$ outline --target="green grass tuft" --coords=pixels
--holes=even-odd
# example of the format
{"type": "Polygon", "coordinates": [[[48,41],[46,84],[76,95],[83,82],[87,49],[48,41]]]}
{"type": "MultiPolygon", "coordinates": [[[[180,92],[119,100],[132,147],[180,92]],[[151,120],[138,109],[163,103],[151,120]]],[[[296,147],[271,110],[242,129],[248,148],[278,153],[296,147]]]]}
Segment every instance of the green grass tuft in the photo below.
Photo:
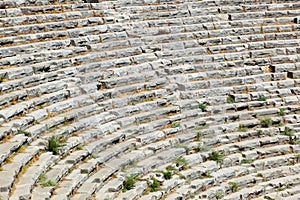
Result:
{"type": "Polygon", "coordinates": [[[216,161],[218,163],[222,162],[224,159],[224,157],[222,153],[215,151],[211,152],[209,155],[209,159],[212,160],[216,161]]]}

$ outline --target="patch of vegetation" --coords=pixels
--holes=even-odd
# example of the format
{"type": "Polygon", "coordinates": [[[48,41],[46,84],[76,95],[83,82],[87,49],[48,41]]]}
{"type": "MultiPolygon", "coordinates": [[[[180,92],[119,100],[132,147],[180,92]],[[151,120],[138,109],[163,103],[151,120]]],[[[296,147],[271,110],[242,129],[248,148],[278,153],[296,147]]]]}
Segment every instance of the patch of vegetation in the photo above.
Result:
{"type": "Polygon", "coordinates": [[[219,199],[221,199],[225,196],[221,193],[223,192],[218,191],[216,194],[216,198],[219,199]]]}
{"type": "Polygon", "coordinates": [[[172,123],[171,128],[176,128],[180,126],[180,123],[178,122],[174,122],[176,123],[172,123]]]}
{"type": "Polygon", "coordinates": [[[288,184],[287,186],[283,186],[275,190],[276,192],[280,192],[285,190],[291,188],[288,184]]]}
{"type": "Polygon", "coordinates": [[[241,162],[241,164],[248,164],[253,163],[253,160],[249,159],[242,159],[241,162]]]}
{"type": "Polygon", "coordinates": [[[222,153],[220,152],[214,151],[209,154],[209,159],[212,160],[216,161],[217,163],[221,163],[224,159],[224,157],[222,153]]]}
{"type": "Polygon", "coordinates": [[[41,183],[41,186],[44,187],[51,187],[56,185],[56,182],[55,182],[51,180],[47,180],[46,182],[41,183]]]}
{"type": "Polygon", "coordinates": [[[299,140],[294,139],[290,139],[289,142],[289,144],[294,145],[296,145],[300,143],[299,140]]]}
{"type": "Polygon", "coordinates": [[[258,101],[266,101],[266,98],[263,96],[259,96],[258,101]]]}
{"type": "Polygon", "coordinates": [[[188,156],[190,149],[188,146],[183,146],[184,150],[185,148],[185,152],[188,156]]]}
{"type": "Polygon", "coordinates": [[[290,128],[286,127],[285,127],[283,132],[282,133],[282,134],[290,137],[294,136],[294,134],[290,128]]]}
{"type": "Polygon", "coordinates": [[[189,194],[189,198],[194,199],[196,196],[196,194],[192,193],[193,194],[189,194]]]}
{"type": "Polygon", "coordinates": [[[176,169],[176,168],[170,165],[166,167],[166,170],[169,171],[175,171],[176,169]]]}
{"type": "Polygon", "coordinates": [[[39,183],[43,182],[47,180],[47,177],[45,173],[43,173],[38,177],[37,182],[39,183]]]}
{"type": "Polygon", "coordinates": [[[82,144],[80,144],[75,148],[78,150],[82,150],[84,146],[84,144],[80,143],[82,144]]]}
{"type": "Polygon", "coordinates": [[[199,105],[199,109],[203,110],[201,111],[204,112],[205,112],[207,107],[206,106],[206,105],[202,103],[200,104],[199,105]]]}
{"type": "Polygon", "coordinates": [[[145,99],[146,102],[153,101],[154,101],[154,97],[149,97],[145,99]]]}
{"type": "Polygon", "coordinates": [[[285,111],[284,108],[279,108],[279,116],[284,116],[285,115],[285,111]]]}
{"type": "Polygon", "coordinates": [[[231,187],[231,191],[233,192],[237,192],[238,188],[238,184],[235,182],[229,182],[229,184],[231,187]]]}
{"type": "Polygon", "coordinates": [[[36,120],[35,122],[34,120],[34,124],[40,124],[40,122],[36,120]]]}
{"type": "Polygon", "coordinates": [[[259,129],[258,131],[257,129],[257,134],[260,135],[264,134],[263,133],[263,131],[259,129]]]}
{"type": "Polygon", "coordinates": [[[296,154],[295,157],[297,162],[300,162],[300,154],[296,154]]]}
{"type": "Polygon", "coordinates": [[[201,131],[197,131],[196,137],[196,141],[201,141],[201,137],[202,133],[201,131]]]}
{"type": "Polygon", "coordinates": [[[189,163],[188,162],[185,158],[181,157],[179,157],[174,160],[174,161],[177,167],[181,165],[185,166],[189,163]]]}
{"type": "Polygon", "coordinates": [[[42,173],[38,178],[37,182],[43,187],[49,187],[57,185],[55,184],[57,183],[51,180],[48,180],[46,175],[44,174],[46,173],[42,173]]]}
{"type": "Polygon", "coordinates": [[[1,83],[5,82],[5,78],[6,77],[2,76],[0,78],[0,83],[1,83]]]}
{"type": "Polygon", "coordinates": [[[196,141],[201,141],[202,131],[204,129],[206,129],[210,126],[206,125],[201,125],[203,126],[198,126],[195,128],[196,134],[196,141]]]}
{"type": "Polygon", "coordinates": [[[149,186],[150,188],[150,192],[155,192],[161,190],[160,185],[161,187],[161,183],[155,178],[153,177],[151,178],[152,182],[149,186]]]}
{"type": "Polygon", "coordinates": [[[166,180],[168,180],[172,178],[172,172],[170,171],[165,171],[167,172],[163,172],[163,175],[166,180]]]}
{"type": "Polygon", "coordinates": [[[260,120],[260,122],[261,126],[264,127],[270,127],[271,126],[273,122],[271,118],[267,117],[260,120]]]}
{"type": "Polygon", "coordinates": [[[199,179],[211,178],[212,177],[210,173],[208,172],[204,173],[203,174],[199,176],[199,179]]]}
{"type": "Polygon", "coordinates": [[[234,97],[230,95],[227,97],[227,103],[232,103],[230,104],[235,103],[234,97]]]}
{"type": "Polygon", "coordinates": [[[136,181],[137,177],[138,176],[128,175],[130,176],[126,176],[125,181],[123,183],[123,187],[122,192],[127,192],[125,191],[130,190],[135,187],[134,186],[134,185],[136,181]]]}
{"type": "Polygon", "coordinates": [[[51,152],[53,152],[53,154],[58,154],[59,150],[63,145],[62,140],[57,136],[53,136],[49,138],[48,139],[48,145],[47,150],[51,152]]]}
{"type": "Polygon", "coordinates": [[[240,125],[238,129],[239,132],[247,132],[248,131],[248,127],[241,125],[240,125]]]}
{"type": "Polygon", "coordinates": [[[281,123],[275,124],[275,127],[279,127],[284,126],[284,124],[280,122],[281,123]]]}
{"type": "Polygon", "coordinates": [[[24,134],[26,136],[30,136],[30,133],[26,131],[19,129],[18,131],[17,129],[17,134],[24,134]]]}

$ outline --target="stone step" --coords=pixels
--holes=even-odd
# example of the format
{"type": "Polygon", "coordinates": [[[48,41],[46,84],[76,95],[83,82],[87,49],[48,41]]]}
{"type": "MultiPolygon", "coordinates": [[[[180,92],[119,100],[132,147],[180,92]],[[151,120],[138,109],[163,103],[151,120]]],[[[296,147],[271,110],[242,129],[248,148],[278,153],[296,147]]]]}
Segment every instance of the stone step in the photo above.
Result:
{"type": "Polygon", "coordinates": [[[12,154],[17,150],[24,144],[27,142],[28,137],[22,134],[21,134],[13,136],[10,140],[9,140],[4,143],[0,144],[0,159],[1,157],[0,163],[2,163],[12,154]]]}
{"type": "Polygon", "coordinates": [[[10,198],[10,199],[29,198],[32,190],[37,180],[40,175],[54,164],[57,159],[57,156],[52,155],[52,153],[48,152],[39,156],[39,159],[30,166],[28,168],[24,173],[19,179],[17,183],[15,183],[15,189],[12,194],[10,198]]]}

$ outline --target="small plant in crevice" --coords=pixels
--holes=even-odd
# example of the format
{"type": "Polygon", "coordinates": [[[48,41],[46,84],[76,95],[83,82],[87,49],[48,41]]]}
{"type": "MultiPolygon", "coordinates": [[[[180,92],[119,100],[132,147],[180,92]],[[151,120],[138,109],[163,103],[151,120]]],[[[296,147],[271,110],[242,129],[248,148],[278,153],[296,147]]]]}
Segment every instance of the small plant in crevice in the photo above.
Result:
{"type": "Polygon", "coordinates": [[[82,144],[80,144],[75,148],[78,150],[82,150],[84,146],[84,144],[80,143],[82,144]]]}
{"type": "Polygon", "coordinates": [[[216,198],[219,199],[221,199],[225,196],[221,193],[223,192],[218,191],[216,194],[216,198]]]}
{"type": "Polygon", "coordinates": [[[266,128],[271,126],[273,122],[271,118],[267,117],[260,120],[260,122],[261,126],[266,128]]]}
{"type": "Polygon", "coordinates": [[[276,127],[280,127],[284,126],[284,124],[280,122],[274,125],[276,127]]]}
{"type": "Polygon", "coordinates": [[[181,166],[185,166],[189,163],[188,162],[185,158],[181,157],[179,157],[174,160],[174,161],[177,167],[183,165],[181,166]]]}
{"type": "Polygon", "coordinates": [[[51,180],[48,180],[42,183],[41,184],[42,187],[51,187],[56,185],[56,182],[55,182],[51,180]]]}
{"type": "Polygon", "coordinates": [[[199,176],[199,179],[212,178],[212,175],[208,172],[206,172],[202,174],[199,176]]]}
{"type": "Polygon", "coordinates": [[[229,182],[229,184],[231,187],[231,191],[233,192],[237,192],[238,188],[238,184],[235,182],[229,182]]]}
{"type": "Polygon", "coordinates": [[[63,145],[63,143],[61,139],[57,136],[50,136],[52,137],[48,138],[48,143],[47,150],[51,152],[53,152],[53,154],[58,154],[58,153],[60,149],[63,145]]]}
{"type": "Polygon", "coordinates": [[[242,159],[241,162],[241,164],[248,164],[253,163],[253,160],[249,159],[242,159]]]}
{"type": "Polygon", "coordinates": [[[171,128],[175,128],[180,127],[180,123],[178,122],[173,123],[171,124],[171,128]]]}
{"type": "Polygon", "coordinates": [[[226,97],[228,98],[226,99],[227,103],[232,103],[230,104],[235,103],[235,100],[233,96],[230,95],[226,97]]]}
{"type": "Polygon", "coordinates": [[[198,106],[200,110],[201,108],[202,112],[205,112],[207,108],[205,104],[201,103],[202,104],[198,104],[200,105],[198,106]]]}
{"type": "Polygon", "coordinates": [[[47,179],[47,177],[45,173],[42,173],[38,178],[37,182],[42,186],[40,187],[49,187],[57,185],[55,184],[57,183],[49,179],[47,179]]]}
{"type": "Polygon", "coordinates": [[[292,187],[288,184],[288,185],[280,187],[274,191],[279,192],[280,192],[290,188],[292,187]]]}
{"type": "Polygon", "coordinates": [[[263,131],[259,129],[259,130],[256,131],[259,136],[262,135],[263,135],[263,131]]]}
{"type": "Polygon", "coordinates": [[[296,145],[300,143],[300,141],[296,139],[290,139],[289,142],[289,144],[294,145],[296,145]]]}
{"type": "Polygon", "coordinates": [[[45,173],[44,173],[40,174],[40,175],[37,180],[38,184],[39,183],[46,181],[47,177],[45,173]]]}
{"type": "Polygon", "coordinates": [[[285,109],[283,108],[279,108],[279,116],[284,116],[285,114],[285,109]]]}
{"type": "Polygon", "coordinates": [[[161,190],[160,185],[161,187],[161,184],[156,178],[152,177],[151,180],[151,182],[149,181],[150,192],[155,192],[161,190]]]}
{"type": "Polygon", "coordinates": [[[18,131],[17,129],[17,134],[24,134],[26,136],[30,136],[30,133],[26,131],[19,129],[18,131]]]}
{"type": "Polygon", "coordinates": [[[259,96],[258,101],[266,101],[266,97],[262,96],[259,96]]]}
{"type": "Polygon", "coordinates": [[[199,129],[199,131],[197,131],[196,136],[196,141],[201,141],[201,137],[202,133],[199,129]]]}
{"type": "Polygon", "coordinates": [[[245,125],[240,125],[238,129],[239,132],[247,132],[248,131],[248,127],[244,126],[245,125]]]}
{"type": "Polygon", "coordinates": [[[209,155],[209,159],[212,160],[217,161],[215,162],[220,163],[224,160],[224,156],[221,152],[215,151],[211,152],[209,155]]]}
{"type": "Polygon", "coordinates": [[[123,183],[123,187],[122,192],[127,192],[125,191],[130,190],[134,188],[134,184],[136,183],[137,176],[131,175],[128,176],[127,175],[123,183]]]}
{"type": "Polygon", "coordinates": [[[6,82],[4,81],[6,80],[4,76],[1,76],[0,79],[0,83],[6,82]]]}
{"type": "Polygon", "coordinates": [[[161,172],[163,173],[163,177],[167,180],[171,179],[172,177],[172,171],[164,171],[166,172],[161,172]]]}
{"type": "Polygon", "coordinates": [[[210,126],[206,125],[203,125],[195,127],[195,129],[194,129],[196,133],[196,141],[201,141],[202,135],[202,130],[205,129],[206,129],[210,126]]]}
{"type": "Polygon", "coordinates": [[[186,155],[188,155],[190,151],[190,148],[187,146],[183,146],[183,147],[185,150],[186,155]]]}
{"type": "Polygon", "coordinates": [[[296,160],[296,162],[298,162],[299,164],[300,160],[300,154],[296,154],[295,156],[296,160]]]}
{"type": "Polygon", "coordinates": [[[294,134],[290,128],[286,127],[285,126],[283,133],[282,131],[282,135],[285,135],[290,137],[294,136],[294,134]]]}
{"type": "Polygon", "coordinates": [[[170,165],[166,167],[166,170],[169,171],[174,171],[178,170],[174,167],[170,165]]]}

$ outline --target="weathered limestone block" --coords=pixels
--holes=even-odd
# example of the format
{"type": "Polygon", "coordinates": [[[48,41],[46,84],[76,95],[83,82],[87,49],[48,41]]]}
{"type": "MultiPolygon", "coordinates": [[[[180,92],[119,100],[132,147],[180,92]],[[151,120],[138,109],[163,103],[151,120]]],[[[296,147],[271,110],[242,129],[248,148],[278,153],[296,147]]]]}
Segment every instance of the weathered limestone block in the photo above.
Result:
{"type": "Polygon", "coordinates": [[[252,165],[255,166],[256,169],[260,170],[264,170],[270,168],[272,168],[284,165],[289,162],[290,156],[291,155],[285,155],[281,156],[271,157],[265,159],[257,160],[254,161],[252,165]]]}
{"type": "Polygon", "coordinates": [[[157,131],[155,132],[154,132],[142,135],[137,137],[137,141],[142,143],[145,144],[149,143],[153,141],[155,141],[159,139],[164,137],[165,136],[163,132],[161,131],[157,131]]]}
{"type": "Polygon", "coordinates": [[[215,178],[216,182],[219,182],[220,183],[224,181],[225,180],[231,179],[231,178],[235,177],[235,170],[230,168],[224,168],[222,169],[221,169],[215,172],[212,172],[211,175],[212,176],[215,178]]]}
{"type": "Polygon", "coordinates": [[[43,188],[44,187],[38,187],[34,188],[34,189],[31,195],[32,200],[33,199],[45,199],[50,198],[52,191],[53,193],[53,188],[51,187],[52,188],[47,187],[43,188]]]}
{"type": "Polygon", "coordinates": [[[14,176],[11,176],[11,173],[7,171],[0,171],[0,195],[2,191],[3,192],[8,192],[11,188],[15,178],[14,176]]]}
{"type": "Polygon", "coordinates": [[[203,162],[203,158],[202,158],[201,154],[197,153],[199,154],[192,154],[184,156],[184,158],[188,161],[188,165],[191,166],[195,164],[201,163],[203,162]]]}
{"type": "Polygon", "coordinates": [[[59,163],[51,168],[51,170],[46,173],[47,178],[55,182],[58,182],[63,176],[67,174],[69,169],[72,165],[71,164],[67,164],[60,162],[59,163]]]}
{"type": "Polygon", "coordinates": [[[255,139],[254,140],[250,140],[244,141],[234,144],[234,146],[241,150],[249,150],[254,149],[260,146],[259,140],[255,139]]]}

